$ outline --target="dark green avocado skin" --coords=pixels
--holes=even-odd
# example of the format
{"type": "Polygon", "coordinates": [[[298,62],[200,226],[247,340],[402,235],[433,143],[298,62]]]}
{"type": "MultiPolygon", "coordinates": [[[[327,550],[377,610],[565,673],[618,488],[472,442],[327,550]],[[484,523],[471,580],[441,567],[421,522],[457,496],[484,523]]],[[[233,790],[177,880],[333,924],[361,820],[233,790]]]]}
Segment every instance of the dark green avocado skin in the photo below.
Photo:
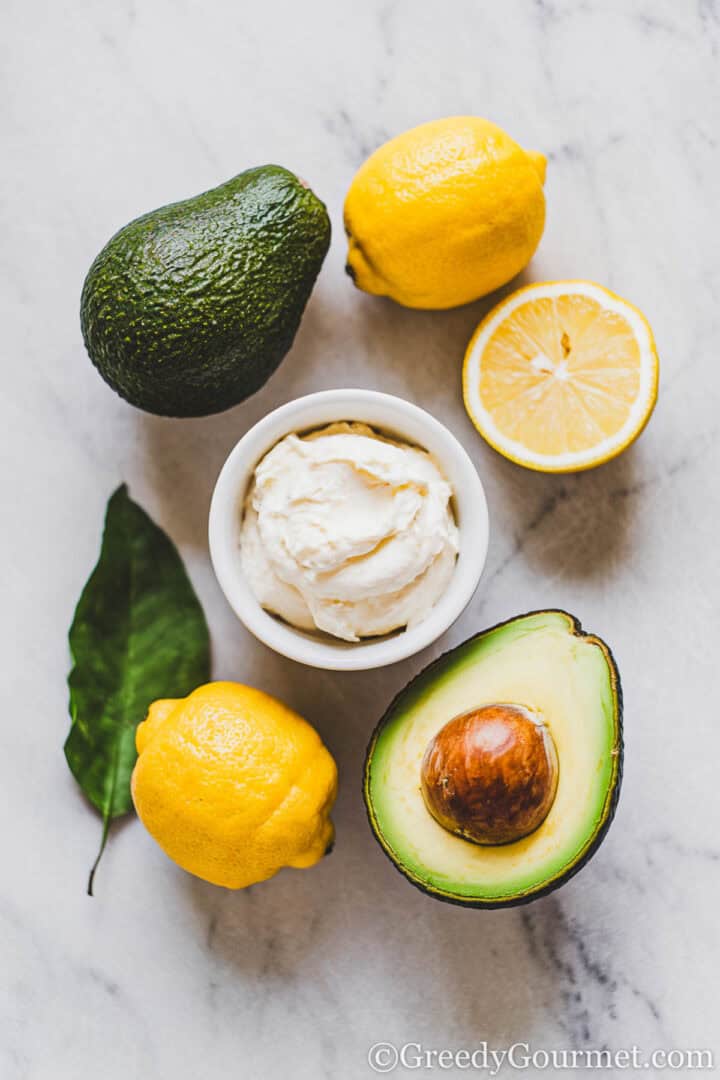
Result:
{"type": "Polygon", "coordinates": [[[590,636],[601,644],[612,673],[617,711],[618,764],[616,778],[606,818],[592,842],[581,858],[561,876],[543,888],[528,894],[499,901],[476,899],[456,899],[425,887],[390,857],[378,835],[371,811],[368,795],[369,771],[375,744],[386,720],[393,712],[397,703],[420,680],[427,679],[435,669],[442,668],[455,649],[448,650],[415,676],[393,699],[378,723],[369,742],[364,767],[363,795],[368,819],[372,832],[395,869],[418,890],[436,900],[465,908],[479,908],[487,910],[523,906],[550,894],[565,884],[585,867],[602,844],[616,813],[622,783],[624,759],[623,722],[623,693],[618,670],[612,652],[605,642],[593,635],[586,635],[578,619],[561,609],[543,609],[524,613],[484,629],[455,648],[463,647],[476,639],[519,619],[548,612],[562,614],[570,620],[577,636],[590,636]]]}
{"type": "Polygon", "coordinates": [[[155,414],[180,417],[201,416],[223,411],[250,396],[264,385],[290,348],[330,242],[330,221],[324,204],[296,176],[281,166],[270,165],[248,170],[209,192],[144,214],[116,233],[92,263],[81,296],[81,324],[84,341],[92,362],[109,385],[129,403],[155,414]]]}

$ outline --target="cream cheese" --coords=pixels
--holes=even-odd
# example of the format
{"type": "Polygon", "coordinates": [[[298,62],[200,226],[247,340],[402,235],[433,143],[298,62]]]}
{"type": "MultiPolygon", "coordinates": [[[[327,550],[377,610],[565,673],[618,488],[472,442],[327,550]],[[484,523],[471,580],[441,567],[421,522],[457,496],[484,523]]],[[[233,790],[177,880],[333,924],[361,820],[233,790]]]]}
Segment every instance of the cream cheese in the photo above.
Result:
{"type": "Polygon", "coordinates": [[[382,437],[365,424],[336,423],[307,436],[287,435],[257,465],[244,505],[240,544],[241,569],[261,606],[298,628],[321,631],[350,642],[417,624],[424,619],[445,590],[453,572],[458,548],[457,528],[450,508],[451,488],[432,457],[421,449],[382,437]]]}

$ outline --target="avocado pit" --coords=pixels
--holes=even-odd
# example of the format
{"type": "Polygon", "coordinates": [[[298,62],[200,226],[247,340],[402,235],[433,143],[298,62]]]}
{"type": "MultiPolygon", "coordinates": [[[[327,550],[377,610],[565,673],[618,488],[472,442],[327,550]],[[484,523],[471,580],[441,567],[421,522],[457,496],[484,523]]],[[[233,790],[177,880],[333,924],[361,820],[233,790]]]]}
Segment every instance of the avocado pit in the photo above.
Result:
{"type": "Polygon", "coordinates": [[[546,818],[556,795],[559,769],[556,749],[551,733],[541,717],[521,705],[497,703],[471,710],[452,719],[435,735],[426,748],[421,767],[421,788],[426,807],[435,820],[447,830],[477,844],[494,845],[514,842],[536,830],[546,818]]]}

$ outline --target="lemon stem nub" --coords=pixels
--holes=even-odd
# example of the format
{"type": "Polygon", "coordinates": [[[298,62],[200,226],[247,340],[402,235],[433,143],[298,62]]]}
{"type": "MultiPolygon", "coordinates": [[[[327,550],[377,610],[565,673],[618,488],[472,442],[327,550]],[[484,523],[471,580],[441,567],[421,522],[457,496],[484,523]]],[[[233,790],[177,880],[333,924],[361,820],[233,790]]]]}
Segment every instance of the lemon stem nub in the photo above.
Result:
{"type": "Polygon", "coordinates": [[[533,151],[528,151],[527,155],[540,180],[541,185],[544,185],[546,177],[547,160],[545,156],[541,153],[533,151]]]}

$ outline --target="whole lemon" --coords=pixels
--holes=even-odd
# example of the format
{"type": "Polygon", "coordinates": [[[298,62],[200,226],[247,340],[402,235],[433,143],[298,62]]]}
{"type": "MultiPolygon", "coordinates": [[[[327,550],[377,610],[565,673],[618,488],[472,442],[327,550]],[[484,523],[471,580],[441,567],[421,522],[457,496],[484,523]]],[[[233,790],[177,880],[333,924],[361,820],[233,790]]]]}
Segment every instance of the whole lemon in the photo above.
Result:
{"type": "Polygon", "coordinates": [[[139,818],[166,854],[185,870],[212,883],[236,890],[266,879],[285,866],[303,868],[316,864],[331,846],[334,833],[329,814],[337,792],[337,770],[333,759],[316,732],[303,718],[266,693],[234,682],[215,682],[199,687],[185,699],[156,701],[137,730],[136,743],[139,756],[132,777],[132,796],[139,818]]]}
{"type": "Polygon", "coordinates": [[[430,122],[410,130],[385,143],[369,157],[353,179],[345,202],[344,217],[349,246],[346,269],[360,290],[385,296],[411,308],[444,309],[467,303],[500,287],[521,271],[530,260],[542,236],[545,218],[544,184],[546,160],[542,154],[525,151],[498,126],[483,118],[464,116],[430,122]]]}

